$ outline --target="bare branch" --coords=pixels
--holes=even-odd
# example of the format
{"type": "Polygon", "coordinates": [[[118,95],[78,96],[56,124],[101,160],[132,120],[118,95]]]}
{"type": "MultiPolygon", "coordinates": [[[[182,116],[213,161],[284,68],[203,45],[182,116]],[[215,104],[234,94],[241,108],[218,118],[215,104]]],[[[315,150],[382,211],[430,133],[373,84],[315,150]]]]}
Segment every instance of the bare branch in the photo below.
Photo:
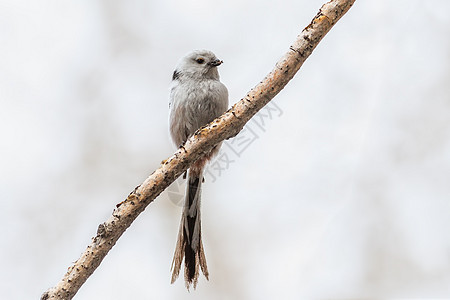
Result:
{"type": "Polygon", "coordinates": [[[105,222],[99,225],[97,234],[80,258],[70,267],[62,279],[55,287],[51,288],[42,295],[41,299],[72,299],[82,285],[98,266],[123,233],[146,207],[196,160],[218,143],[236,135],[253,116],[282,90],[293,77],[321,40],[332,27],[350,8],[356,0],[332,0],[322,6],[319,12],[297,38],[289,50],[276,64],[274,69],[242,99],[221,116],[209,124],[201,128],[181,147],[156,170],[121,203],[117,205],[111,217],[105,222]]]}

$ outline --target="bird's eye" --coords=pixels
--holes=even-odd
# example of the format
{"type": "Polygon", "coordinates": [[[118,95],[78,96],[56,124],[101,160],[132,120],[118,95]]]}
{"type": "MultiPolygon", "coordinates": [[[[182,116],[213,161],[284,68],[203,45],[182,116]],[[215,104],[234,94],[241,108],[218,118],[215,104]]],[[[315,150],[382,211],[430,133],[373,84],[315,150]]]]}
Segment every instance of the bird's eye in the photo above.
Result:
{"type": "Polygon", "coordinates": [[[206,61],[202,58],[197,58],[196,61],[197,63],[202,64],[206,61]]]}

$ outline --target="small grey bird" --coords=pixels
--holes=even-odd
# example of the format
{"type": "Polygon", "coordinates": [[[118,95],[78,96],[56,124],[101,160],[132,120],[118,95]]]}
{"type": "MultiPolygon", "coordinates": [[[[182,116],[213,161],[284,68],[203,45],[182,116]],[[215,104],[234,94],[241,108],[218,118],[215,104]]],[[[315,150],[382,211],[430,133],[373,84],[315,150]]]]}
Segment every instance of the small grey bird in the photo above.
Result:
{"type": "MultiPolygon", "coordinates": [[[[212,121],[228,109],[228,92],[226,87],[220,82],[217,67],[223,63],[211,51],[203,50],[197,50],[188,54],[180,60],[173,74],[169,101],[170,114],[169,118],[170,132],[173,141],[177,147],[182,145],[196,130],[212,121]]],[[[175,252],[172,264],[172,283],[178,278],[183,258],[185,263],[185,284],[188,289],[192,284],[196,288],[200,267],[207,280],[209,275],[201,237],[200,202],[201,196],[201,186],[203,179],[203,170],[208,160],[217,153],[221,144],[218,144],[208,153],[192,164],[187,174],[187,184],[185,196],[185,200],[175,252]]]]}

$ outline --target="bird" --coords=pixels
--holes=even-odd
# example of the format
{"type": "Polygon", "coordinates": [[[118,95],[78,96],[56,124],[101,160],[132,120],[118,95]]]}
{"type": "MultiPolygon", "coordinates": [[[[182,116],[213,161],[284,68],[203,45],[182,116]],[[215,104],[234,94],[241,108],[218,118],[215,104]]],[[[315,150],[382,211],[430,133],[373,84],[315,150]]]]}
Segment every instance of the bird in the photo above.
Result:
{"type": "MultiPolygon", "coordinates": [[[[226,87],[220,80],[218,68],[223,62],[212,52],[208,50],[194,50],[180,59],[173,73],[170,89],[169,106],[169,122],[170,134],[175,146],[180,147],[201,127],[209,123],[226,111],[228,107],[228,91],[226,87]]],[[[172,274],[171,283],[175,282],[179,275],[182,262],[184,257],[184,277],[186,287],[189,291],[190,285],[196,288],[200,269],[208,281],[209,275],[201,234],[201,215],[200,210],[202,181],[204,181],[203,172],[208,161],[219,152],[221,142],[191,165],[187,172],[187,180],[185,196],[178,236],[171,268],[172,274]]]]}

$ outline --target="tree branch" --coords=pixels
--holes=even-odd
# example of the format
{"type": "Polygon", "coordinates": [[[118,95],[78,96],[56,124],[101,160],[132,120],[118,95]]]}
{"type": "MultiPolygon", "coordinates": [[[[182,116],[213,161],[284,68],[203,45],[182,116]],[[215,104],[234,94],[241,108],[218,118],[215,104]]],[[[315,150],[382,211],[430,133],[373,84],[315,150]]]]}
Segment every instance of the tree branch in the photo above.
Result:
{"type": "Polygon", "coordinates": [[[242,99],[226,112],[209,124],[201,128],[181,147],[156,170],[139,186],[134,189],[124,201],[117,205],[111,217],[105,222],[98,226],[97,234],[80,258],[70,267],[62,279],[55,287],[51,288],[42,295],[40,299],[72,299],[82,285],[98,266],[120,237],[143,210],[163,191],[194,162],[219,142],[237,135],[247,122],[264,106],[280,92],[293,77],[321,40],[332,27],[350,8],[356,0],[332,0],[322,6],[318,13],[307,27],[302,31],[288,51],[276,64],[274,69],[242,99]]]}

